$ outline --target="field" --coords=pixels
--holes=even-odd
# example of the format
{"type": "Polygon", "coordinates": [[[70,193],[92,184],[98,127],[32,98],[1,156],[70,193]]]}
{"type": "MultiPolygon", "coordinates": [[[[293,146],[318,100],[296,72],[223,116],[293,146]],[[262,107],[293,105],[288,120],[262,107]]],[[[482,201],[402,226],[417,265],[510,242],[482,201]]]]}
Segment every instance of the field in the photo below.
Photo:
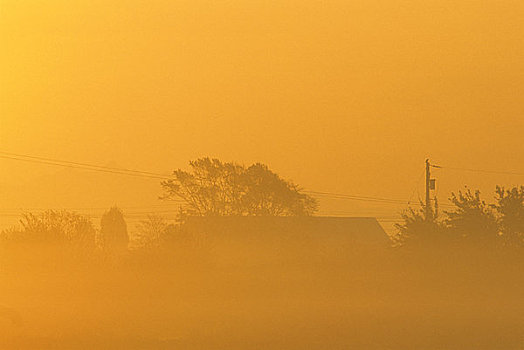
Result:
{"type": "Polygon", "coordinates": [[[1,274],[2,304],[19,315],[20,320],[13,322],[4,314],[0,335],[1,349],[283,349],[520,349],[524,341],[523,260],[516,254],[458,249],[434,249],[427,251],[392,250],[377,252],[363,251],[347,256],[321,256],[301,251],[259,254],[251,259],[246,258],[246,251],[194,249],[189,252],[133,252],[110,261],[92,258],[81,260],[63,255],[34,255],[10,257],[1,274]]]}

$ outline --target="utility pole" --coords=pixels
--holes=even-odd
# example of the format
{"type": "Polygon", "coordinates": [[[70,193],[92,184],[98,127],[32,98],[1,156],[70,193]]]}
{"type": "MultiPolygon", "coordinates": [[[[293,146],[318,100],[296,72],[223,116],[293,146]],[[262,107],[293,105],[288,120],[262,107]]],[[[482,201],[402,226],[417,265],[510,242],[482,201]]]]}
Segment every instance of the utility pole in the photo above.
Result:
{"type": "Polygon", "coordinates": [[[426,159],[425,163],[426,169],[426,187],[425,210],[426,216],[425,214],[426,221],[431,221],[433,218],[433,213],[430,200],[430,193],[431,181],[430,166],[429,159],[426,159]]]}

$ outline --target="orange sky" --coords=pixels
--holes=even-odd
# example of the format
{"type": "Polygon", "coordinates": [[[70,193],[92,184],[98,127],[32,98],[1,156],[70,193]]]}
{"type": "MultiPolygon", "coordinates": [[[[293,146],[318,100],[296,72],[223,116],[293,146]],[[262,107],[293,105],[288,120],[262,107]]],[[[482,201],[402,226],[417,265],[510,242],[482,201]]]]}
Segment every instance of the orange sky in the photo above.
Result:
{"type": "MultiPolygon", "coordinates": [[[[524,4],[520,1],[378,1],[158,0],[50,0],[44,1],[4,0],[0,1],[0,150],[100,164],[114,162],[119,166],[162,172],[187,165],[187,161],[204,155],[247,163],[263,161],[277,172],[309,189],[382,197],[410,198],[427,156],[441,165],[523,172],[524,88],[524,4]]],[[[0,208],[41,206],[58,207],[156,204],[160,186],[147,180],[123,180],[115,175],[96,175],[0,159],[0,208]]],[[[440,200],[465,184],[490,192],[496,183],[511,184],[523,183],[524,177],[468,173],[440,170],[440,200]]],[[[326,214],[341,209],[357,215],[398,210],[362,203],[322,203],[326,214]]]]}

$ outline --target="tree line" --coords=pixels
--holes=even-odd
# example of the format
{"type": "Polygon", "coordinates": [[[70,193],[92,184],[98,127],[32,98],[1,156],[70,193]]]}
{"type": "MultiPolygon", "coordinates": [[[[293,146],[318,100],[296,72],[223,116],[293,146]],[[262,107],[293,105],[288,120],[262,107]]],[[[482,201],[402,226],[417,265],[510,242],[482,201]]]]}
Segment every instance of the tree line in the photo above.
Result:
{"type": "MultiPolygon", "coordinates": [[[[160,199],[167,201],[180,199],[184,201],[175,216],[175,224],[170,224],[160,216],[150,215],[136,226],[137,235],[132,242],[134,246],[148,249],[175,241],[188,243],[190,237],[185,236],[181,226],[189,216],[311,216],[318,210],[318,203],[316,199],[302,192],[301,188],[293,182],[284,179],[263,164],[257,163],[247,166],[231,162],[223,162],[217,159],[202,158],[189,162],[190,170],[186,171],[179,169],[174,171],[170,179],[161,183],[162,193],[160,199]]],[[[118,254],[126,250],[130,241],[128,230],[122,210],[117,207],[113,207],[103,214],[98,230],[88,217],[74,212],[49,210],[42,213],[23,213],[18,227],[3,230],[0,234],[0,243],[4,246],[36,245],[44,243],[56,245],[86,252],[97,252],[109,255],[118,254]]]]}
{"type": "MultiPolygon", "coordinates": [[[[281,177],[264,164],[256,163],[249,166],[207,158],[202,158],[190,162],[190,171],[175,170],[169,180],[161,182],[162,200],[184,200],[175,217],[176,224],[170,224],[162,217],[150,216],[137,226],[137,234],[133,242],[135,246],[146,248],[160,247],[170,241],[190,241],[190,237],[185,237],[181,226],[189,216],[311,216],[317,212],[319,206],[316,199],[304,193],[298,185],[281,177]]],[[[430,218],[423,202],[419,209],[409,208],[401,214],[401,223],[396,224],[397,234],[392,237],[394,245],[404,246],[433,243],[464,243],[481,246],[516,247],[524,245],[524,186],[507,189],[497,185],[493,204],[489,204],[481,198],[480,192],[467,189],[452,193],[450,199],[452,209],[440,213],[436,204],[429,209],[430,218]]],[[[102,217],[98,230],[88,217],[72,212],[50,210],[39,214],[23,213],[19,227],[3,230],[0,234],[0,242],[4,245],[51,243],[89,252],[96,251],[111,255],[126,251],[130,240],[123,211],[113,206],[102,217]]]]}
{"type": "Polygon", "coordinates": [[[395,237],[396,243],[400,245],[432,244],[437,243],[462,243],[476,246],[509,247],[522,247],[524,243],[524,186],[516,186],[508,189],[501,186],[496,186],[494,201],[491,205],[482,199],[480,191],[467,188],[457,192],[452,192],[449,199],[452,205],[452,209],[443,211],[443,214],[439,213],[437,205],[429,207],[429,215],[425,204],[421,202],[419,209],[409,208],[401,214],[402,222],[395,225],[399,233],[395,237]]]}
{"type": "Polygon", "coordinates": [[[18,226],[3,230],[0,235],[0,241],[4,247],[30,246],[37,247],[42,244],[55,246],[86,253],[93,252],[97,250],[110,254],[118,253],[126,250],[129,242],[128,230],[123,213],[118,207],[112,207],[101,217],[100,229],[96,229],[89,217],[77,213],[64,210],[57,211],[51,210],[40,213],[23,213],[18,226]]]}

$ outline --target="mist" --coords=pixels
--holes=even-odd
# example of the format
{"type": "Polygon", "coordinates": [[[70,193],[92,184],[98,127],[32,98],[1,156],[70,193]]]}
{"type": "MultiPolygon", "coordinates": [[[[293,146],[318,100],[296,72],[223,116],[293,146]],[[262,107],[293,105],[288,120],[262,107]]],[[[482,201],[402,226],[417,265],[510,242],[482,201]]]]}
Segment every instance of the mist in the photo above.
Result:
{"type": "Polygon", "coordinates": [[[317,1],[199,0],[190,1],[92,0],[0,1],[0,303],[0,349],[518,349],[524,344],[523,280],[524,198],[523,130],[524,88],[523,4],[514,1],[384,0],[317,1]]]}

